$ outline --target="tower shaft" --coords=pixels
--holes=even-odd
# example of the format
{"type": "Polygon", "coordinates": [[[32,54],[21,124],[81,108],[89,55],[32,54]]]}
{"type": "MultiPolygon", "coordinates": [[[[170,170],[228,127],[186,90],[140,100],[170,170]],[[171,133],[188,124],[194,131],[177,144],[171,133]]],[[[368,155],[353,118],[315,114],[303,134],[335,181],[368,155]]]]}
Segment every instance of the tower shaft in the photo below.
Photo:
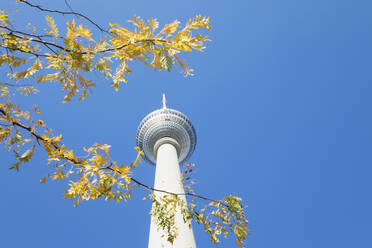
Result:
{"type": "MultiPolygon", "coordinates": [[[[163,190],[169,192],[180,194],[184,193],[179,164],[179,159],[177,151],[177,142],[172,139],[162,139],[164,140],[159,140],[155,146],[156,158],[156,167],[154,188],[158,190],[163,190]]],[[[154,217],[151,220],[149,242],[148,248],[196,248],[194,236],[191,224],[188,220],[185,224],[180,208],[176,208],[175,213],[175,225],[177,229],[177,236],[173,243],[168,242],[166,233],[156,225],[154,217]]],[[[165,195],[166,193],[155,191],[156,198],[159,199],[165,195]]],[[[186,205],[186,199],[185,195],[180,195],[178,199],[182,200],[186,205]]]]}
{"type": "Polygon", "coordinates": [[[137,130],[136,139],[136,143],[139,148],[143,150],[145,160],[156,166],[154,192],[156,201],[153,205],[153,213],[151,219],[150,231],[148,248],[196,248],[194,236],[190,221],[184,221],[184,215],[187,205],[182,182],[179,164],[187,160],[193,153],[197,139],[195,130],[189,118],[184,114],[176,110],[167,108],[165,96],[164,94],[162,108],[154,111],[144,117],[137,130]],[[170,235],[175,236],[174,240],[168,240],[169,235],[168,227],[170,227],[170,235]],[[174,194],[178,194],[177,198],[173,201],[174,194]],[[169,194],[167,198],[164,197],[169,194]],[[164,192],[173,193],[170,194],[164,192]]]}

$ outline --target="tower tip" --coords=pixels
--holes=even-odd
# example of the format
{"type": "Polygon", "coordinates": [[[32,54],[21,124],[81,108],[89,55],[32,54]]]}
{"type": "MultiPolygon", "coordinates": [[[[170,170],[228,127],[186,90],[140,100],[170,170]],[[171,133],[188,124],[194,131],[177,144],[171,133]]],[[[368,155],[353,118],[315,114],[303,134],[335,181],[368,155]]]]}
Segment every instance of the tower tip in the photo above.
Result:
{"type": "Polygon", "coordinates": [[[163,92],[162,102],[162,106],[163,108],[167,108],[166,102],[166,98],[164,93],[163,92]]]}

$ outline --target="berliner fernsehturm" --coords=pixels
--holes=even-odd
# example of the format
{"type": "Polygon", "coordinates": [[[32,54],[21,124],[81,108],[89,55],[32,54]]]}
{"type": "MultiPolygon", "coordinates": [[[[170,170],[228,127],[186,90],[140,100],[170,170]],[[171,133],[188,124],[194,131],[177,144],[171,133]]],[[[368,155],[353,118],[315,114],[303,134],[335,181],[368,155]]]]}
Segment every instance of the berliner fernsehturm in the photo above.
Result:
{"type": "MultiPolygon", "coordinates": [[[[186,198],[183,194],[184,190],[181,178],[179,163],[182,163],[192,155],[196,144],[196,135],[195,130],[188,117],[179,111],[167,108],[165,96],[163,94],[163,104],[162,108],[154,111],[149,114],[143,119],[138,128],[136,138],[137,145],[142,149],[145,155],[145,160],[156,166],[154,189],[179,194],[180,199],[186,202],[186,198]]],[[[175,225],[177,229],[177,235],[175,240],[171,243],[167,240],[167,236],[163,230],[156,225],[154,217],[151,221],[148,248],[195,248],[196,246],[192,228],[190,222],[184,220],[180,209],[175,210],[175,225]]],[[[166,194],[155,190],[156,197],[162,197],[166,194]]]]}

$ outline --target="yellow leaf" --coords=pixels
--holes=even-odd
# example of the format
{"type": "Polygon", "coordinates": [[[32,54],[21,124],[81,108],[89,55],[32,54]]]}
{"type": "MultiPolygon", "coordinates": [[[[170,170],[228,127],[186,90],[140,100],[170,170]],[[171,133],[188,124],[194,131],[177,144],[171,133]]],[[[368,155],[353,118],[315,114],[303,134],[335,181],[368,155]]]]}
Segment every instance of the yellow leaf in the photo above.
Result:
{"type": "Polygon", "coordinates": [[[47,34],[51,34],[53,35],[55,39],[57,39],[59,35],[58,29],[53,18],[49,16],[46,16],[46,20],[48,25],[51,29],[52,30],[46,29],[45,30],[47,34]]]}
{"type": "Polygon", "coordinates": [[[51,82],[59,77],[60,73],[61,72],[56,72],[58,73],[48,74],[44,76],[40,76],[36,77],[38,78],[37,84],[38,83],[46,81],[50,80],[49,81],[51,82]]]}
{"type": "Polygon", "coordinates": [[[176,32],[180,23],[179,21],[175,20],[174,22],[170,24],[166,24],[164,28],[161,30],[159,34],[167,33],[167,37],[168,39],[170,35],[176,32]]]}
{"type": "Polygon", "coordinates": [[[77,33],[81,36],[89,40],[93,40],[91,36],[91,34],[90,30],[86,27],[85,28],[81,25],[83,24],[80,24],[77,29],[77,33]]]}
{"type": "Polygon", "coordinates": [[[26,162],[28,162],[32,157],[34,152],[35,146],[34,144],[32,147],[21,155],[21,157],[19,157],[19,161],[26,162]]]}
{"type": "Polygon", "coordinates": [[[38,110],[38,109],[36,105],[34,105],[33,108],[35,112],[35,113],[40,114],[42,113],[38,110]]]}
{"type": "Polygon", "coordinates": [[[7,13],[2,10],[0,10],[0,22],[8,24],[9,22],[9,21],[7,13]]]}
{"type": "Polygon", "coordinates": [[[43,184],[46,182],[46,177],[44,177],[40,179],[40,183],[43,184]]]}

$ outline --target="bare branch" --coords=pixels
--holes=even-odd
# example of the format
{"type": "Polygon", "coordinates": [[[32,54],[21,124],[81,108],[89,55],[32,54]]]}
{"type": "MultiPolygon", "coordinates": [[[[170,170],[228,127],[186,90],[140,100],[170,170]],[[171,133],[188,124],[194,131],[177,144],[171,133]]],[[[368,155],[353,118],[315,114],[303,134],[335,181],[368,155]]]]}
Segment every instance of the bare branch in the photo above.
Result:
{"type": "Polygon", "coordinates": [[[71,11],[73,12],[73,10],[67,0],[64,0],[64,1],[66,5],[70,10],[71,11]]]}
{"type": "Polygon", "coordinates": [[[33,85],[30,84],[16,84],[8,83],[4,82],[6,83],[1,83],[1,84],[11,87],[28,87],[33,85]]]}
{"type": "Polygon", "coordinates": [[[72,11],[67,11],[53,10],[44,8],[39,5],[36,5],[31,3],[26,0],[19,0],[19,2],[21,2],[45,12],[57,13],[65,15],[65,14],[70,15],[74,15],[79,16],[85,19],[89,22],[95,26],[101,31],[109,34],[112,35],[111,33],[101,27],[96,23],[86,16],[80,13],[72,11]]]}
{"type": "Polygon", "coordinates": [[[48,35],[38,35],[27,33],[13,29],[12,29],[7,26],[0,25],[0,28],[3,28],[14,33],[16,33],[32,37],[40,39],[43,37],[52,37],[54,36],[48,35]]]}

